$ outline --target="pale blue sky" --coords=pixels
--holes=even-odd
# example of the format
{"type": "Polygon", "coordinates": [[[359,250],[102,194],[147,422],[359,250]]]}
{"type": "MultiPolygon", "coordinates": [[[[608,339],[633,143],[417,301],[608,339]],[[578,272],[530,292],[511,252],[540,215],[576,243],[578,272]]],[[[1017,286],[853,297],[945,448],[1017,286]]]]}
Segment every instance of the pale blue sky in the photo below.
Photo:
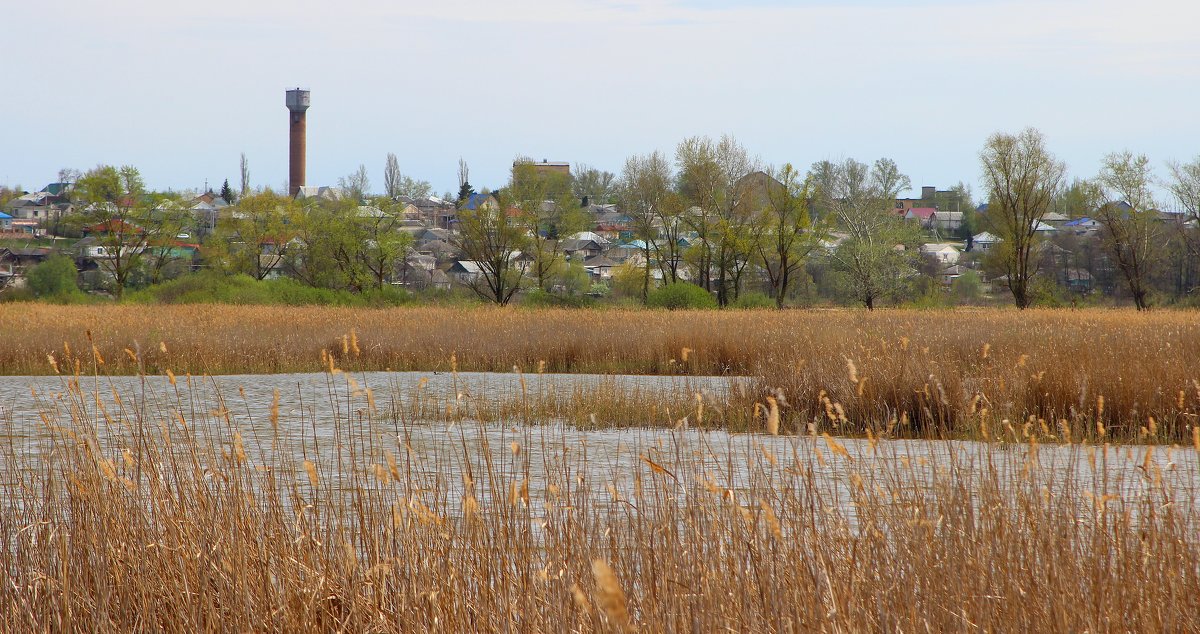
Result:
{"type": "Polygon", "coordinates": [[[287,130],[284,89],[298,84],[312,89],[308,145],[308,184],[332,184],[363,162],[379,190],[386,152],[397,152],[403,170],[442,191],[456,188],[456,160],[466,158],[475,187],[502,185],[514,155],[591,164],[618,173],[626,155],[673,148],[684,136],[733,134],[766,163],[807,165],[824,158],[892,156],[917,187],[978,180],[978,150],[990,132],[1038,126],[1074,175],[1091,176],[1103,153],[1126,148],[1148,154],[1156,164],[1200,155],[1200,41],[1195,34],[1200,5],[1189,1],[950,0],[725,3],[714,0],[444,0],[436,2],[217,0],[203,2],[42,0],[7,8],[0,65],[7,80],[0,103],[0,183],[40,188],[62,167],[89,168],[99,163],[136,164],[154,188],[186,189],[237,181],[239,152],[249,157],[253,185],[279,188],[286,180],[287,130]]]}

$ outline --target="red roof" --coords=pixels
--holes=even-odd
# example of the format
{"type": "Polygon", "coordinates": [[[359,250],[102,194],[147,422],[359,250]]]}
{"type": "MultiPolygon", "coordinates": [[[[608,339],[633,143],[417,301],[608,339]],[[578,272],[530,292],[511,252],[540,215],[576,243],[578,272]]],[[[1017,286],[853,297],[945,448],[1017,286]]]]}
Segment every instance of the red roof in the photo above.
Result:
{"type": "Polygon", "coordinates": [[[139,233],[143,230],[136,225],[114,218],[89,227],[89,231],[100,233],[139,233]]]}
{"type": "Polygon", "coordinates": [[[914,208],[909,209],[905,215],[906,218],[919,218],[922,220],[928,220],[933,217],[937,210],[936,208],[918,208],[914,207],[914,208]]]}

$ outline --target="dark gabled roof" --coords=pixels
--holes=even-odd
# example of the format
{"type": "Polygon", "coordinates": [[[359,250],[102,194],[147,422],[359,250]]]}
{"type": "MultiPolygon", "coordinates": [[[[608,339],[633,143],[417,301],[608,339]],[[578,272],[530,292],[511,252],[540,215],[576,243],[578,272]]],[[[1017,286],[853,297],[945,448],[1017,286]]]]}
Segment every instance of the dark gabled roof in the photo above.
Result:
{"type": "Polygon", "coordinates": [[[463,272],[475,274],[479,274],[482,273],[482,269],[478,262],[469,260],[456,260],[451,266],[448,272],[463,272]]]}
{"type": "Polygon", "coordinates": [[[584,240],[574,239],[561,240],[560,247],[565,251],[576,251],[591,248],[589,245],[597,249],[603,250],[603,245],[591,239],[584,240]]]}
{"type": "Polygon", "coordinates": [[[54,196],[60,196],[70,187],[71,183],[59,182],[47,184],[41,191],[42,192],[48,193],[54,196]]]}
{"type": "Polygon", "coordinates": [[[584,260],[583,265],[586,268],[597,268],[606,267],[610,268],[618,265],[616,263],[602,255],[595,255],[584,260]]]}

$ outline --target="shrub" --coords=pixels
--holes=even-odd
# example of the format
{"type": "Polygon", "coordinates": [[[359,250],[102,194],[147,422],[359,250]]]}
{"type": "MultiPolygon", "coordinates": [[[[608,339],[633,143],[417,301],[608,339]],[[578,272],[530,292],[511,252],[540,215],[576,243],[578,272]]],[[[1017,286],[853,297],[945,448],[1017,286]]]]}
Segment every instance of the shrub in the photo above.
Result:
{"type": "Polygon", "coordinates": [[[645,281],[645,269],[627,261],[618,265],[612,269],[612,294],[618,297],[641,299],[645,281]]]}
{"type": "Polygon", "coordinates": [[[754,291],[741,293],[737,299],[730,306],[737,309],[757,309],[776,308],[775,300],[761,292],[754,291]]]}
{"type": "Polygon", "coordinates": [[[35,297],[43,299],[64,300],[81,297],[82,294],[77,283],[78,272],[74,263],[70,258],[64,255],[53,255],[45,261],[29,270],[27,277],[27,285],[35,297]]]}
{"type": "Polygon", "coordinates": [[[960,303],[977,302],[983,298],[983,285],[979,275],[975,270],[966,270],[957,278],[953,282],[951,288],[953,294],[960,303]]]}
{"type": "Polygon", "coordinates": [[[134,303],[185,304],[208,303],[254,305],[287,305],[366,306],[379,307],[403,305],[413,301],[412,294],[407,291],[388,286],[381,289],[369,289],[359,294],[350,291],[312,287],[291,278],[283,278],[261,281],[245,275],[228,275],[215,271],[205,271],[152,286],[126,296],[126,301],[134,303]]]}
{"type": "Polygon", "coordinates": [[[647,299],[646,305],[653,308],[665,308],[670,310],[693,309],[709,309],[717,307],[717,303],[710,293],[697,285],[685,282],[676,282],[651,291],[647,299]]]}

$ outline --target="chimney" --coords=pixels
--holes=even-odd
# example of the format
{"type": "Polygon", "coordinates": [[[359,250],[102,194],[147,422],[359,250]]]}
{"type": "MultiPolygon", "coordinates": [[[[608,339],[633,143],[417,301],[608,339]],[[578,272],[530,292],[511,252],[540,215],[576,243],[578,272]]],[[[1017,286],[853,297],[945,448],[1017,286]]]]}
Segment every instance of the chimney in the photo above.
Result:
{"type": "Polygon", "coordinates": [[[286,105],[289,110],[289,192],[290,196],[295,197],[300,188],[305,185],[306,169],[306,111],[310,105],[310,91],[298,88],[286,91],[286,105]]]}

